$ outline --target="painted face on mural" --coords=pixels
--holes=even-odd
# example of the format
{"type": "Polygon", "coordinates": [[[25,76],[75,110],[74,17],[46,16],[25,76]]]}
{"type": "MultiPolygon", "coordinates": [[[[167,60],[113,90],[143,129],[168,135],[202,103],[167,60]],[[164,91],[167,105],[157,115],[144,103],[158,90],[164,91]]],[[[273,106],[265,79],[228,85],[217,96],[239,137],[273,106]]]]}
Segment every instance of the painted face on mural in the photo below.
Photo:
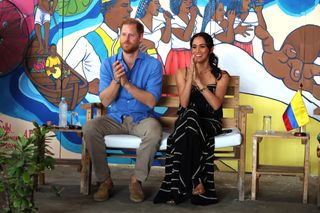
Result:
{"type": "Polygon", "coordinates": [[[142,35],[140,35],[137,31],[136,25],[134,24],[129,24],[127,25],[123,25],[121,30],[120,37],[121,48],[123,49],[123,52],[128,53],[133,53],[139,49],[139,46],[142,40],[142,35]]]}
{"type": "Polygon", "coordinates": [[[51,45],[50,50],[50,55],[54,56],[54,58],[57,54],[57,49],[55,45],[51,45]]]}
{"type": "Polygon", "coordinates": [[[242,11],[245,12],[249,10],[250,0],[243,0],[242,11]]]}
{"type": "Polygon", "coordinates": [[[133,10],[130,4],[130,0],[118,0],[114,7],[113,6],[113,11],[116,16],[115,17],[123,18],[120,20],[124,20],[130,18],[130,14],[132,11],[133,10]]]}
{"type": "Polygon", "coordinates": [[[204,61],[208,60],[209,55],[210,51],[206,44],[205,40],[201,36],[197,36],[199,37],[194,38],[192,45],[192,49],[191,50],[194,60],[194,62],[199,63],[206,62],[204,61]]]}
{"type": "Polygon", "coordinates": [[[218,7],[215,12],[213,19],[217,21],[223,21],[224,19],[224,17],[225,11],[222,3],[219,3],[218,7]]]}
{"type": "Polygon", "coordinates": [[[180,6],[180,12],[189,13],[190,9],[192,6],[192,0],[183,0],[180,6]]]}
{"type": "Polygon", "coordinates": [[[160,5],[159,0],[153,0],[153,2],[152,0],[148,6],[147,11],[154,16],[158,16],[159,12],[158,11],[160,7],[160,5]]]}

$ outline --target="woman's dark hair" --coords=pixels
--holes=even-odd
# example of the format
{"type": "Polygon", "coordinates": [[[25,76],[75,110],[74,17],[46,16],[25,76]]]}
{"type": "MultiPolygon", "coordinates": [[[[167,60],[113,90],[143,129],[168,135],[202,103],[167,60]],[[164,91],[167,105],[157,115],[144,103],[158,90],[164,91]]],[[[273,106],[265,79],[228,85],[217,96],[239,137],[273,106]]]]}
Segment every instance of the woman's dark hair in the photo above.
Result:
{"type": "MultiPolygon", "coordinates": [[[[209,55],[209,63],[212,69],[211,68],[211,73],[218,79],[222,78],[221,77],[221,70],[218,66],[218,58],[212,51],[209,55]]],[[[194,39],[197,37],[202,37],[205,41],[206,45],[210,51],[214,46],[213,40],[212,38],[208,33],[204,32],[201,32],[196,34],[191,38],[190,42],[190,46],[192,49],[192,44],[194,39]]]]}

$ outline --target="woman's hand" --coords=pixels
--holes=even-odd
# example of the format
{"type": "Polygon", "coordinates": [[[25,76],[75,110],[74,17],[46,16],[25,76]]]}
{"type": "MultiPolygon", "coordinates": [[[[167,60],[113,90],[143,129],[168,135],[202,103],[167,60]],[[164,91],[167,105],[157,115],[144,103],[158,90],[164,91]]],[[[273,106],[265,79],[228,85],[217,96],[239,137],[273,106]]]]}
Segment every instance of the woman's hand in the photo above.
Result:
{"type": "Polygon", "coordinates": [[[193,73],[192,77],[192,81],[194,85],[198,86],[198,88],[203,88],[203,84],[201,83],[200,74],[197,67],[195,65],[193,71],[192,75],[193,73]]]}
{"type": "Polygon", "coordinates": [[[196,63],[194,59],[194,55],[192,55],[190,61],[189,67],[187,71],[187,75],[186,78],[189,79],[191,78],[193,80],[194,71],[196,67],[195,65],[196,63]]]}
{"type": "Polygon", "coordinates": [[[193,81],[196,86],[200,89],[202,89],[206,86],[201,82],[200,74],[197,69],[194,71],[193,77],[193,81]]]}

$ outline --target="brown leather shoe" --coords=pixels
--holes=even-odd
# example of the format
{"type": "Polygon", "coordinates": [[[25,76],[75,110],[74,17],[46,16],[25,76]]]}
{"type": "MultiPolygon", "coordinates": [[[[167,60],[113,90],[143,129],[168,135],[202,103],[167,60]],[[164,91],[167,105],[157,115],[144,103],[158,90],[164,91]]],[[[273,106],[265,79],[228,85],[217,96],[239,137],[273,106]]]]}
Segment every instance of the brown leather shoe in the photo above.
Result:
{"type": "Polygon", "coordinates": [[[133,181],[132,179],[134,178],[131,178],[131,183],[130,181],[129,188],[130,196],[130,200],[134,202],[142,202],[144,199],[144,195],[141,184],[140,182],[136,180],[137,181],[133,181]]]}
{"type": "Polygon", "coordinates": [[[110,177],[107,180],[100,184],[100,185],[96,193],[95,192],[93,198],[95,201],[99,201],[99,202],[108,200],[110,196],[111,191],[113,187],[113,183],[110,177]]]}

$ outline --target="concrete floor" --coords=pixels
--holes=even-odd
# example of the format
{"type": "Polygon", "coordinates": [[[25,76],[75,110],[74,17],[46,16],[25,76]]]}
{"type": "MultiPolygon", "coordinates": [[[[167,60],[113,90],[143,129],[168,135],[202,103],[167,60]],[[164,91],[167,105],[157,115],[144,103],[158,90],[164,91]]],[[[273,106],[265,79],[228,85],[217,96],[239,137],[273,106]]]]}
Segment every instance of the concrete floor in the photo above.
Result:
{"type": "MultiPolygon", "coordinates": [[[[111,169],[113,181],[115,185],[112,196],[107,202],[93,202],[92,195],[86,196],[79,194],[79,179],[80,175],[76,166],[56,166],[55,170],[46,172],[46,185],[41,186],[35,197],[37,207],[41,213],[94,212],[123,212],[127,213],[136,212],[142,213],[147,212],[156,213],[185,212],[197,212],[201,213],[208,212],[230,213],[235,212],[255,212],[264,213],[291,212],[289,213],[302,212],[311,213],[320,211],[316,205],[317,183],[316,177],[311,177],[309,187],[309,204],[302,204],[302,183],[297,177],[273,176],[262,176],[260,179],[260,191],[255,202],[250,200],[251,177],[250,173],[246,175],[246,200],[242,202],[237,201],[238,193],[236,186],[236,173],[215,172],[216,187],[220,200],[218,204],[207,206],[195,206],[187,202],[174,206],[166,204],[153,204],[152,200],[160,186],[164,172],[163,168],[153,167],[149,179],[143,186],[146,196],[146,200],[142,203],[137,204],[130,201],[128,189],[129,178],[133,170],[132,166],[114,165],[111,169]],[[62,190],[59,197],[54,193],[52,189],[53,186],[62,190]]],[[[93,190],[97,189],[94,186],[93,190]]]]}

